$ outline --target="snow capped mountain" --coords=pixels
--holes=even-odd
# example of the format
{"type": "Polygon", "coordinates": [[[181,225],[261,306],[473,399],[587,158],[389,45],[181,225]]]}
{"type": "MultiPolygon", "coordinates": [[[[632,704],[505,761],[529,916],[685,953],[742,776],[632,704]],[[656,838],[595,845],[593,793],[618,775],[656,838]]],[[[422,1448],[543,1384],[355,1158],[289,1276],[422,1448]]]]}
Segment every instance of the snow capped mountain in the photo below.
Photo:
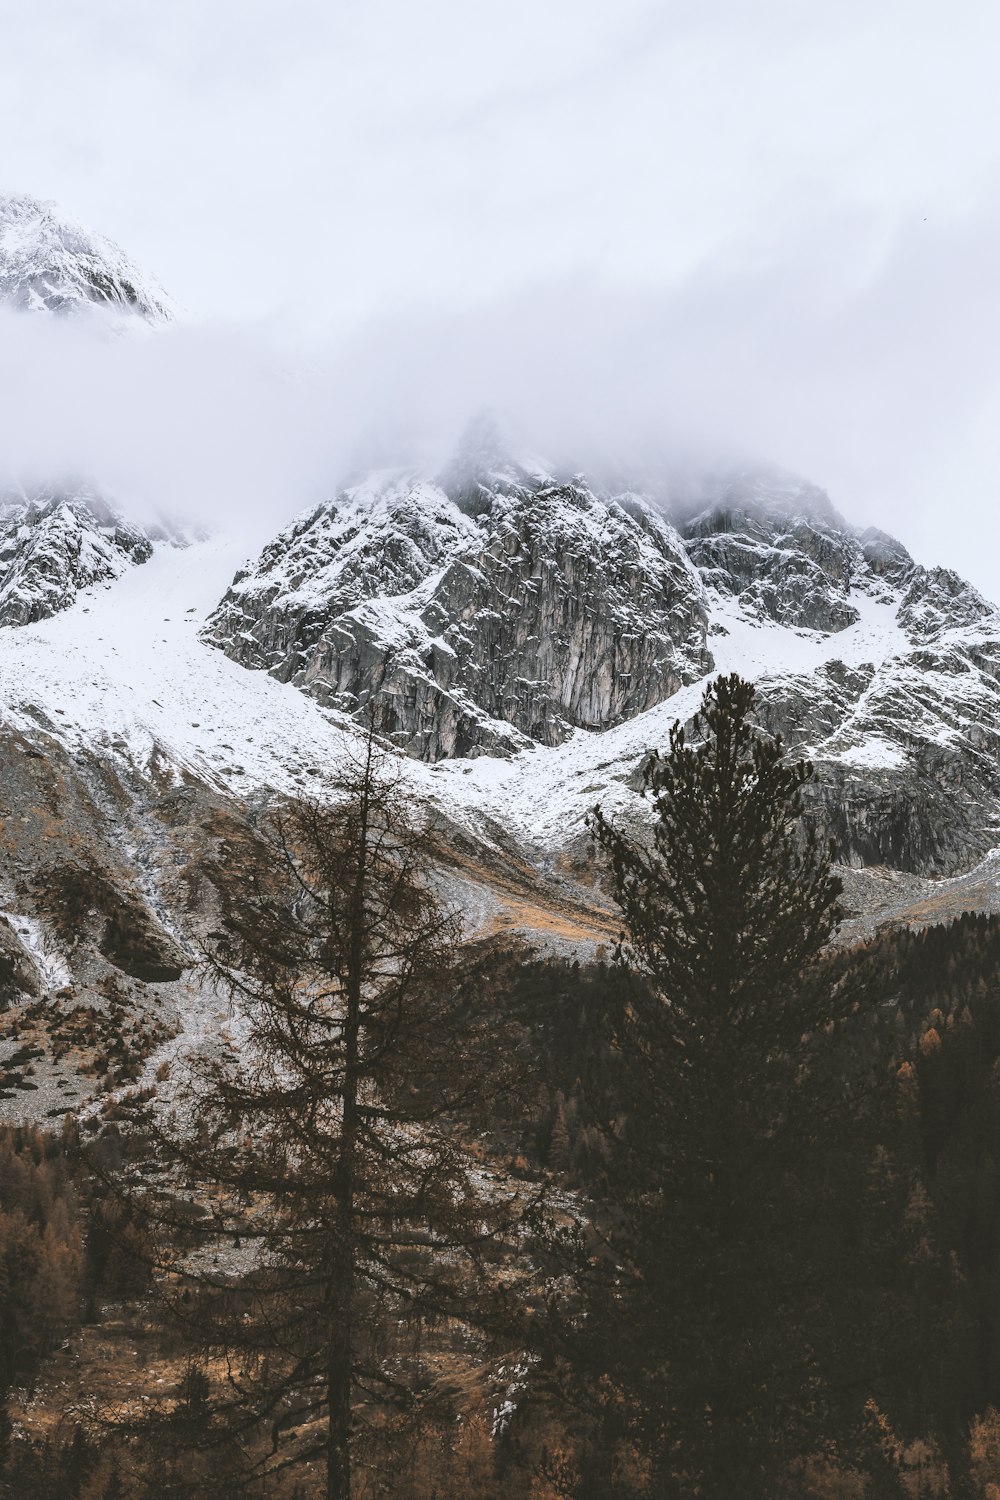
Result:
{"type": "MultiPolygon", "coordinates": [[[[439,582],[509,536],[509,551],[530,583],[528,555],[549,611],[570,610],[581,652],[609,642],[631,600],[661,602],[679,590],[684,624],[694,621],[687,682],[666,693],[658,657],[630,693],[659,695],[609,727],[567,727],[555,744],[531,739],[506,719],[495,722],[518,748],[426,759],[426,743],[404,734],[398,772],[441,828],[442,880],[473,930],[523,929],[534,942],[563,951],[593,952],[615,929],[592,861],[585,815],[598,803],[641,833],[648,814],[638,793],[642,765],[676,719],[688,720],[713,671],[737,671],[757,681],[763,721],[816,760],[820,778],[812,811],[837,838],[857,910],[927,921],[969,906],[1000,907],[1000,619],[969,587],[944,570],[924,570],[890,539],[857,532],[830,513],[764,504],[747,546],[758,550],[759,571],[720,569],[718,558],[741,534],[730,500],[712,532],[701,509],[678,530],[651,506],[603,499],[581,479],[562,481],[540,472],[530,498],[518,487],[485,495],[474,516],[451,499],[441,483],[379,477],[311,513],[236,578],[270,583],[275,650],[295,649],[312,610],[316,641],[330,642],[324,607],[343,632],[346,657],[358,650],[351,620],[372,620],[370,679],[372,694],[410,691],[406,660],[397,673],[377,653],[393,650],[389,630],[426,628],[426,611],[455,599],[439,582]],[[686,553],[716,537],[712,572],[699,575],[686,553]],[[791,622],[850,617],[839,630],[791,622]],[[608,579],[601,584],[599,545],[606,544],[608,579]]],[[[221,1023],[217,1003],[189,973],[200,931],[213,919],[212,884],[199,874],[206,849],[218,851],[260,803],[278,794],[322,795],[330,772],[357,742],[351,702],[335,704],[283,672],[249,669],[215,643],[222,620],[257,621],[230,587],[240,545],[219,538],[172,546],[137,531],[123,533],[92,496],[88,518],[76,501],[20,502],[18,606],[0,637],[0,999],[33,989],[84,996],[88,1005],[126,995],[131,1013],[192,1042],[221,1023]],[[75,942],[60,937],[49,907],[59,871],[75,872],[92,894],[75,942]],[[105,548],[91,581],[74,564],[105,548]],[[40,522],[33,544],[24,506],[35,503],[40,522]]],[[[489,634],[477,635],[479,581],[452,619],[475,641],[515,642],[527,591],[490,589],[489,634]]],[[[38,1091],[2,1109],[60,1113],[88,1087],[53,1064],[38,1091]]],[[[251,632],[247,650],[264,650],[267,636],[251,632]]]]}
{"type": "Polygon", "coordinates": [[[141,271],[113,241],[87,230],[59,213],[55,204],[23,195],[0,194],[0,302],[18,309],[66,315],[97,312],[158,323],[169,320],[173,314],[169,298],[152,278],[141,271]]]}
{"type": "Polygon", "coordinates": [[[572,848],[597,793],[631,802],[644,753],[665,741],[668,723],[693,711],[708,674],[734,669],[759,681],[761,720],[820,767],[813,808],[850,864],[883,864],[938,875],[969,867],[1000,839],[1000,613],[954,574],[918,566],[894,538],[848,525],[818,488],[791,476],[759,472],[732,477],[669,520],[649,496],[610,496],[580,477],[562,478],[539,464],[502,460],[492,450],[485,465],[460,456],[441,479],[378,474],[310,513],[274,540],[251,568],[240,573],[209,620],[204,637],[246,666],[263,668],[345,714],[374,701],[386,713],[402,748],[427,762],[514,753],[513,771],[475,769],[456,796],[479,787],[492,813],[541,848],[572,848]]]}
{"type": "Polygon", "coordinates": [[[237,576],[208,625],[206,637],[247,667],[263,667],[347,713],[375,701],[404,749],[425,760],[559,744],[577,728],[602,729],[646,710],[707,670],[705,591],[673,527],[641,497],[597,494],[581,477],[562,479],[537,464],[485,469],[461,458],[440,480],[380,473],[308,514],[272,542],[250,570],[237,576]]]}
{"type": "MultiPolygon", "coordinates": [[[[166,537],[171,528],[140,526],[124,515],[91,481],[63,479],[0,491],[0,626],[30,624],[71,606],[81,590],[118,579],[128,567],[148,561],[155,539],[166,537]]],[[[0,194],[0,306],[49,316],[97,318],[101,327],[133,330],[168,320],[172,315],[170,300],[154,281],[138,269],[110,239],[92,233],[61,215],[53,204],[22,195],[0,194]]]]}
{"type": "MultiPolygon", "coordinates": [[[[239,539],[186,537],[166,527],[140,526],[93,485],[73,483],[0,493],[0,956],[0,1006],[15,995],[80,989],[93,1004],[126,988],[136,1010],[185,1032],[218,1025],[216,1002],[185,975],[214,901],[201,858],[274,795],[323,795],[329,772],[352,750],[367,705],[377,704],[399,752],[399,774],[441,828],[442,879],[472,929],[520,928],[546,947],[592,952],[615,929],[584,821],[596,803],[643,834],[649,813],[639,793],[643,765],[677,719],[689,720],[714,673],[735,671],[757,682],[760,721],[818,767],[810,814],[836,841],[858,911],[920,921],[970,905],[1000,908],[1000,612],[948,569],[920,567],[894,537],[847,524],[820,489],[792,475],[758,470],[702,480],[698,492],[667,507],[656,484],[626,488],[512,454],[492,423],[480,419],[442,472],[372,472],[303,514],[245,564],[239,539]],[[71,945],[59,936],[50,908],[57,873],[84,871],[90,905],[71,945]]],[[[103,307],[141,327],[166,315],[166,299],[115,250],[27,199],[0,199],[0,299],[48,314],[103,307]]]]}

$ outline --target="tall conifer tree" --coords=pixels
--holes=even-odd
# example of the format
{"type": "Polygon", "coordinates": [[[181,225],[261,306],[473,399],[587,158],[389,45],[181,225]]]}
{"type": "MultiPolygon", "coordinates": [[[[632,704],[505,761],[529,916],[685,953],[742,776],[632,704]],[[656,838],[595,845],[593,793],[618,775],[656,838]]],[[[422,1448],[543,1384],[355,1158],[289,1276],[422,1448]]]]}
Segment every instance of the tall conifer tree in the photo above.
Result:
{"type": "Polygon", "coordinates": [[[839,914],[840,883],[831,873],[830,854],[803,823],[803,790],[813,775],[808,762],[787,762],[781,743],[753,725],[754,688],[734,675],[711,683],[690,731],[676,724],[666,754],[651,756],[643,781],[655,814],[649,843],[639,844],[595,810],[591,830],[608,857],[624,925],[616,960],[627,971],[610,1022],[611,1044],[622,1061],[628,1090],[610,1127],[617,1159],[601,1227],[609,1253],[596,1264],[606,1286],[592,1304],[587,1333],[613,1381],[639,1401],[663,1494],[717,1500],[769,1496],[782,1465],[823,1431],[839,1315],[829,1278],[838,1209],[831,1174],[831,1137],[844,1117],[845,1089],[831,1060],[839,1021],[852,1002],[821,961],[839,914]]]}

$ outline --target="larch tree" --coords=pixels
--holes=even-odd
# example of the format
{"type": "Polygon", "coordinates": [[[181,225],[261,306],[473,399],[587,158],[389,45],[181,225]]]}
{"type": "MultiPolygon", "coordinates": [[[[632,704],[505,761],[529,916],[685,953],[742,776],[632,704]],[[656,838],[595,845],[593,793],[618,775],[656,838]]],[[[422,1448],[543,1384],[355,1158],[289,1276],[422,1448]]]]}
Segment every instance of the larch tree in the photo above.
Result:
{"type": "Polygon", "coordinates": [[[228,1399],[213,1419],[232,1434],[270,1432],[269,1451],[256,1459],[262,1470],[321,1464],[328,1500],[349,1500],[353,1467],[379,1412],[412,1399],[412,1362],[399,1326],[448,1316],[473,1319],[483,1263],[499,1258],[524,1209],[528,1190],[506,1184],[469,1151],[469,1114],[510,1083],[496,993],[512,950],[464,943],[458,918],[437,893],[432,840],[406,801],[372,730],[359,754],[322,801],[298,801],[263,820],[255,843],[229,850],[218,881],[222,917],[207,942],[207,972],[234,1002],[229,1044],[194,1064],[188,1093],[194,1116],[170,1130],[170,1153],[198,1201],[211,1207],[214,1242],[236,1244],[237,1272],[202,1275],[185,1261],[174,1307],[189,1322],[206,1358],[226,1358],[228,1399]]]}

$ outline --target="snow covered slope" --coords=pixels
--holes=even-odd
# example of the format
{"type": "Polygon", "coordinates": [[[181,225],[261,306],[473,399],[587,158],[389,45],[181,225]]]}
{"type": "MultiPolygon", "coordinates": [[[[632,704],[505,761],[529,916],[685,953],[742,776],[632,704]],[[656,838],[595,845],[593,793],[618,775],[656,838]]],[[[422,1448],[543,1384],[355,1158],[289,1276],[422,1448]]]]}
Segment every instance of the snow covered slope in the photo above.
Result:
{"type": "Polygon", "coordinates": [[[249,673],[199,640],[199,629],[241,554],[240,544],[219,538],[182,548],[158,546],[143,567],[129,569],[110,586],[105,580],[81,590],[73,608],[43,621],[5,632],[0,639],[0,722],[24,732],[44,731],[75,753],[96,748],[126,770],[149,776],[151,767],[161,762],[168,777],[188,771],[220,788],[236,791],[266,787],[286,791],[310,785],[309,771],[325,767],[345,743],[341,721],[292,688],[264,674],[249,673]]]}
{"type": "MultiPolygon", "coordinates": [[[[585,820],[595,803],[641,832],[647,812],[638,791],[643,763],[677,719],[689,719],[714,671],[736,671],[758,682],[762,718],[818,763],[814,810],[850,865],[894,868],[852,877],[851,898],[860,913],[883,909],[894,920],[927,921],[967,904],[1000,905],[1000,860],[985,858],[1000,842],[1000,617],[952,573],[918,568],[895,542],[849,532],[802,544],[787,539],[802,515],[772,515],[773,537],[757,537],[767,596],[746,571],[698,581],[712,665],[660,701],[605,729],[568,728],[560,743],[430,762],[399,752],[399,772],[416,799],[439,816],[442,882],[472,931],[522,930],[544,948],[591,954],[613,934],[615,920],[590,853],[585,820]],[[841,629],[812,628],[775,616],[819,607],[829,619],[835,605],[850,617],[841,629]],[[810,566],[836,540],[836,562],[810,566]]],[[[222,859],[256,807],[276,794],[325,795],[330,774],[358,742],[353,716],[267,671],[249,670],[205,638],[241,560],[241,543],[215,538],[180,547],[156,544],[142,566],[123,565],[80,584],[68,606],[0,633],[0,1004],[64,1017],[97,1011],[112,1040],[127,1019],[138,1038],[130,1048],[153,1066],[167,1035],[200,1036],[225,1023],[225,1011],[192,970],[199,938],[214,920],[214,890],[205,859],[222,859]],[[68,878],[86,894],[70,932],[57,921],[60,882],[68,878]]],[[[351,551],[359,577],[419,578],[434,547],[432,575],[447,572],[449,552],[479,533],[475,516],[459,509],[418,542],[396,533],[392,505],[356,513],[351,551]]],[[[0,1038],[0,1114],[44,1119],[81,1106],[95,1086],[51,1048],[4,1091],[7,1043],[0,1038]]],[[[311,558],[308,528],[298,534],[300,567],[311,558]]],[[[350,569],[333,567],[334,582],[349,590],[350,569]]],[[[723,537],[740,536],[730,509],[723,537]]]]}
{"type": "MultiPolygon", "coordinates": [[[[317,788],[356,733],[355,717],[372,701],[382,709],[414,789],[472,837],[551,876],[586,868],[584,814],[597,801],[641,820],[637,788],[644,756],[665,741],[670,722],[690,715],[713,672],[737,670],[759,682],[761,720],[819,765],[813,813],[837,838],[843,860],[939,876],[970,869],[1000,838],[1000,615],[954,573],[919,567],[894,538],[849,526],[816,487],[785,473],[755,471],[704,482],[697,496],[668,513],[659,498],[512,456],[492,424],[478,421],[442,474],[374,474],[298,519],[248,564],[222,539],[175,547],[176,537],[136,525],[94,488],[75,484],[0,497],[0,627],[0,680],[0,733],[106,777],[110,802],[188,780],[235,805],[249,797],[317,788]]],[[[102,310],[136,328],[168,317],[168,299],[113,246],[32,199],[4,196],[0,201],[0,301],[48,314],[102,310]]]]}
{"type": "Polygon", "coordinates": [[[87,230],[61,214],[55,204],[23,195],[0,194],[0,302],[19,309],[63,315],[98,312],[118,318],[138,318],[154,324],[172,317],[171,301],[153,279],[141,271],[113,241],[87,230]]]}
{"type": "MultiPolygon", "coordinates": [[[[202,631],[242,559],[240,543],[216,538],[182,547],[156,546],[145,564],[82,587],[70,608],[0,633],[0,1002],[67,1016],[97,1009],[112,1039],[128,1024],[143,1033],[141,1056],[178,1031],[190,1040],[225,1024],[225,1009],[190,969],[214,908],[205,857],[219,859],[253,808],[276,793],[323,795],[329,774],[358,740],[354,718],[266,672],[248,670],[204,639],[202,631]],[[52,923],[52,884],[68,871],[87,876],[95,891],[70,939],[52,923]]],[[[845,597],[856,618],[837,632],[784,623],[715,585],[704,592],[714,671],[736,670],[758,681],[765,716],[816,757],[821,775],[816,812],[842,836],[844,855],[852,864],[888,864],[912,874],[860,883],[859,909],[874,896],[897,920],[931,920],[957,904],[997,904],[1000,863],[980,858],[1000,841],[1000,629],[995,611],[948,574],[920,569],[893,552],[901,570],[889,580],[872,565],[854,577],[845,597]],[[917,877],[971,871],[952,882],[917,877]]],[[[615,928],[589,855],[584,819],[595,803],[640,829],[639,772],[650,749],[665,744],[671,723],[694,712],[710,671],[657,704],[603,731],[575,728],[557,745],[534,744],[511,754],[423,761],[400,753],[399,768],[416,798],[440,814],[444,887],[475,931],[522,929],[544,947],[590,954],[615,928]]],[[[0,1101],[0,1114],[41,1119],[81,1107],[96,1085],[50,1048],[0,1101]]]]}

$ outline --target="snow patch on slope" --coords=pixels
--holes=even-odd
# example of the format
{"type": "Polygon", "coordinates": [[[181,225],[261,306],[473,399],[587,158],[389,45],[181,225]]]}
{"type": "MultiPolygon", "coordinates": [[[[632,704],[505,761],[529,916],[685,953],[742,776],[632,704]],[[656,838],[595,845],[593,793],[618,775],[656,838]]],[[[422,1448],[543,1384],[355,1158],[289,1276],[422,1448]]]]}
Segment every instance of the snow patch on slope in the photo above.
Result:
{"type": "Polygon", "coordinates": [[[293,688],[265,674],[250,673],[199,641],[197,631],[222,591],[242,550],[241,544],[219,539],[184,548],[158,547],[149,562],[107,586],[86,588],[71,611],[6,633],[0,642],[0,716],[14,727],[37,734],[40,727],[75,750],[95,747],[123,757],[145,772],[153,761],[188,769],[212,783],[239,792],[267,786],[288,792],[305,790],[340,755],[348,737],[336,718],[293,688]]]}
{"type": "MultiPolygon", "coordinates": [[[[185,770],[238,795],[265,790],[316,793],[358,737],[356,722],[266,672],[249,671],[201,639],[199,633],[241,560],[239,543],[215,538],[182,550],[159,546],[144,567],[131,569],[111,586],[85,589],[71,611],[3,634],[0,644],[0,717],[25,731],[55,735],[72,749],[122,757],[140,770],[176,775],[185,770]]],[[[558,747],[534,746],[515,754],[424,763],[401,756],[400,773],[415,793],[470,828],[496,823],[544,864],[582,832],[586,815],[598,801],[609,815],[638,816],[635,766],[652,747],[665,747],[672,724],[695,713],[710,675],[735,671],[760,683],[764,693],[795,694],[824,706],[836,681],[849,677],[849,707],[833,729],[795,742],[796,754],[878,775],[898,769],[914,747],[976,736],[976,715],[996,717],[996,682],[973,663],[993,641],[991,622],[950,633],[947,647],[958,663],[953,675],[914,658],[915,642],[898,621],[899,592],[853,590],[857,622],[831,635],[746,616],[732,597],[710,594],[709,638],[716,668],[651,709],[603,732],[577,729],[558,747]]]]}
{"type": "MultiPolygon", "coordinates": [[[[431,777],[443,801],[471,807],[483,804],[527,839],[545,848],[556,848],[583,829],[585,817],[598,801],[609,816],[635,808],[635,794],[627,784],[638,760],[654,747],[665,748],[672,724],[689,719],[698,708],[707,682],[717,674],[737,673],[751,680],[809,676],[831,661],[881,666],[910,650],[910,642],[896,620],[898,604],[857,593],[853,598],[860,616],[857,623],[830,636],[745,616],[734,602],[716,594],[711,602],[709,643],[715,658],[715,670],[640,716],[599,734],[578,729],[568,742],[554,750],[533,749],[511,759],[435,765],[431,777]]],[[[880,750],[871,738],[837,753],[844,762],[860,766],[902,764],[904,752],[884,742],[880,750]]],[[[819,747],[807,747],[805,753],[816,753],[819,747]]]]}

